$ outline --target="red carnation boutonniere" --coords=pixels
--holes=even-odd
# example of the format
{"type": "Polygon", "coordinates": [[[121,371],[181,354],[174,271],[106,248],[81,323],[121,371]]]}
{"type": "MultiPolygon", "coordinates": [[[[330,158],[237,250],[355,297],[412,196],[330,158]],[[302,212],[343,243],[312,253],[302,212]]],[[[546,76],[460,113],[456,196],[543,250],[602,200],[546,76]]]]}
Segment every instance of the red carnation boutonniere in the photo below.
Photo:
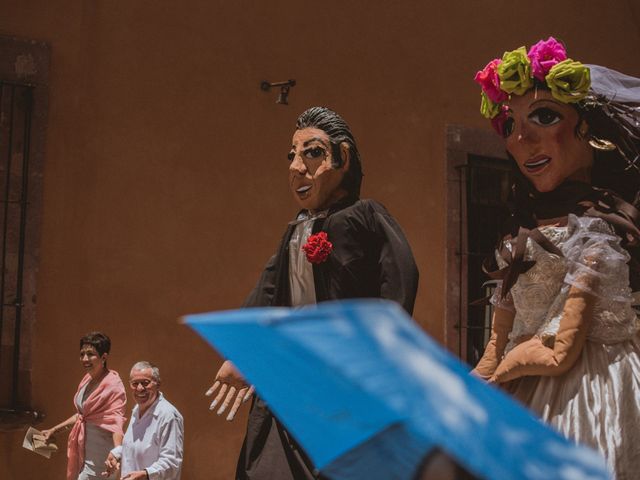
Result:
{"type": "Polygon", "coordinates": [[[308,261],[313,264],[319,264],[325,262],[333,249],[333,244],[329,241],[326,232],[320,232],[310,236],[302,249],[305,253],[308,261]]]}

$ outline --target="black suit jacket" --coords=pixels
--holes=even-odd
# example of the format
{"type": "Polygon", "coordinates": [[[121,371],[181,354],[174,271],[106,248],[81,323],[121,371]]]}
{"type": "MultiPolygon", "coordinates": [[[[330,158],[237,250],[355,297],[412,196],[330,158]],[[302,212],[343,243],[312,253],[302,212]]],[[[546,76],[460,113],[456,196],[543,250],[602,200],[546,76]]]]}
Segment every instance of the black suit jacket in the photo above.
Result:
{"type": "MultiPolygon", "coordinates": [[[[418,271],[409,245],[399,225],[383,206],[375,201],[346,198],[332,207],[325,218],[319,218],[314,222],[313,233],[326,232],[328,239],[333,245],[333,250],[325,262],[313,265],[314,280],[317,302],[331,300],[355,298],[381,298],[397,301],[410,315],[413,310],[418,282],[418,271]]],[[[255,398],[251,408],[245,439],[238,462],[236,476],[237,480],[270,480],[311,479],[320,478],[304,452],[273,415],[260,398],[255,398]]],[[[292,222],[286,230],[277,252],[268,262],[256,286],[244,303],[244,307],[275,306],[290,306],[289,279],[289,243],[296,224],[292,222]]]]}

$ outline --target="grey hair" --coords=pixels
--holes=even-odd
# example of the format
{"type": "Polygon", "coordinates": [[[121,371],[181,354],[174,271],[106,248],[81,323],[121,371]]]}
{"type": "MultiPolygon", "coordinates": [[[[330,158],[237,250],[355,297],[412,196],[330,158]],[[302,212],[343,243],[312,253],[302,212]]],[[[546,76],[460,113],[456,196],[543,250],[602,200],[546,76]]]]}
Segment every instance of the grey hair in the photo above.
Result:
{"type": "Polygon", "coordinates": [[[152,372],[152,377],[154,381],[159,384],[161,383],[161,378],[159,368],[155,365],[147,361],[139,361],[135,363],[131,369],[131,373],[135,370],[139,370],[150,369],[152,372]]]}

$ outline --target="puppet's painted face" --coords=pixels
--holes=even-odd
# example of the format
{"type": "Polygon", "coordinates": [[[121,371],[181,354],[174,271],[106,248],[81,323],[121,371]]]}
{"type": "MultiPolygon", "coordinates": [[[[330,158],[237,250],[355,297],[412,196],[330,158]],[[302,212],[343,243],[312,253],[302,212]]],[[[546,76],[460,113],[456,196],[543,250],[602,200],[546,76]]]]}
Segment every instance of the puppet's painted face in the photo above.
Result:
{"type": "Polygon", "coordinates": [[[333,167],[332,162],[332,149],[328,135],[322,130],[315,128],[303,128],[294,133],[292,141],[292,148],[288,155],[289,163],[289,182],[291,190],[296,201],[302,208],[313,212],[325,209],[347,194],[340,186],[343,178],[348,168],[348,147],[343,143],[341,147],[342,162],[340,167],[333,167]]]}
{"type": "MultiPolygon", "coordinates": [[[[572,106],[556,101],[548,91],[530,91],[521,96],[513,95],[509,102],[509,116],[504,125],[507,149],[514,158],[520,170],[532,183],[539,192],[548,192],[554,190],[567,179],[590,182],[590,174],[593,161],[593,154],[587,140],[576,135],[579,118],[578,112],[572,106]]],[[[586,130],[586,123],[578,127],[586,130]]]]}

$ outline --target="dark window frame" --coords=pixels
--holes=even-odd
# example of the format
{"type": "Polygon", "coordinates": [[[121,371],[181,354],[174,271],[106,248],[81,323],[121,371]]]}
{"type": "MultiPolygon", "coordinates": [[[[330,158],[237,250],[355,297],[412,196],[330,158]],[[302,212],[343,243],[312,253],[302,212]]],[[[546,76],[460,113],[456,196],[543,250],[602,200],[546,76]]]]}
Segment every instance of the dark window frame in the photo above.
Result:
{"type": "MultiPolygon", "coordinates": [[[[464,361],[472,363],[476,360],[469,355],[469,341],[471,329],[478,328],[484,329],[484,341],[488,340],[488,328],[490,324],[491,307],[487,306],[479,315],[485,318],[483,326],[469,325],[470,308],[483,308],[469,306],[469,291],[468,287],[469,271],[469,252],[468,231],[468,187],[467,183],[469,169],[473,168],[473,159],[480,157],[508,162],[503,141],[500,137],[490,130],[448,124],[446,132],[446,249],[445,316],[445,346],[464,361]]],[[[490,284],[484,293],[490,293],[490,284]]]]}
{"type": "Polygon", "coordinates": [[[11,354],[3,356],[3,362],[12,357],[10,391],[0,405],[0,430],[12,429],[37,420],[38,414],[31,411],[32,389],[31,381],[32,361],[32,337],[36,322],[36,278],[38,270],[40,251],[44,162],[48,104],[49,73],[51,54],[51,47],[45,42],[0,35],[0,79],[6,87],[5,91],[25,91],[29,98],[31,109],[25,133],[21,160],[26,174],[21,180],[26,188],[24,197],[19,199],[22,208],[20,229],[23,240],[19,257],[21,269],[17,289],[10,298],[4,298],[2,308],[17,308],[20,312],[13,324],[13,332],[8,331],[7,322],[2,337],[3,348],[12,348],[11,354]]]}

